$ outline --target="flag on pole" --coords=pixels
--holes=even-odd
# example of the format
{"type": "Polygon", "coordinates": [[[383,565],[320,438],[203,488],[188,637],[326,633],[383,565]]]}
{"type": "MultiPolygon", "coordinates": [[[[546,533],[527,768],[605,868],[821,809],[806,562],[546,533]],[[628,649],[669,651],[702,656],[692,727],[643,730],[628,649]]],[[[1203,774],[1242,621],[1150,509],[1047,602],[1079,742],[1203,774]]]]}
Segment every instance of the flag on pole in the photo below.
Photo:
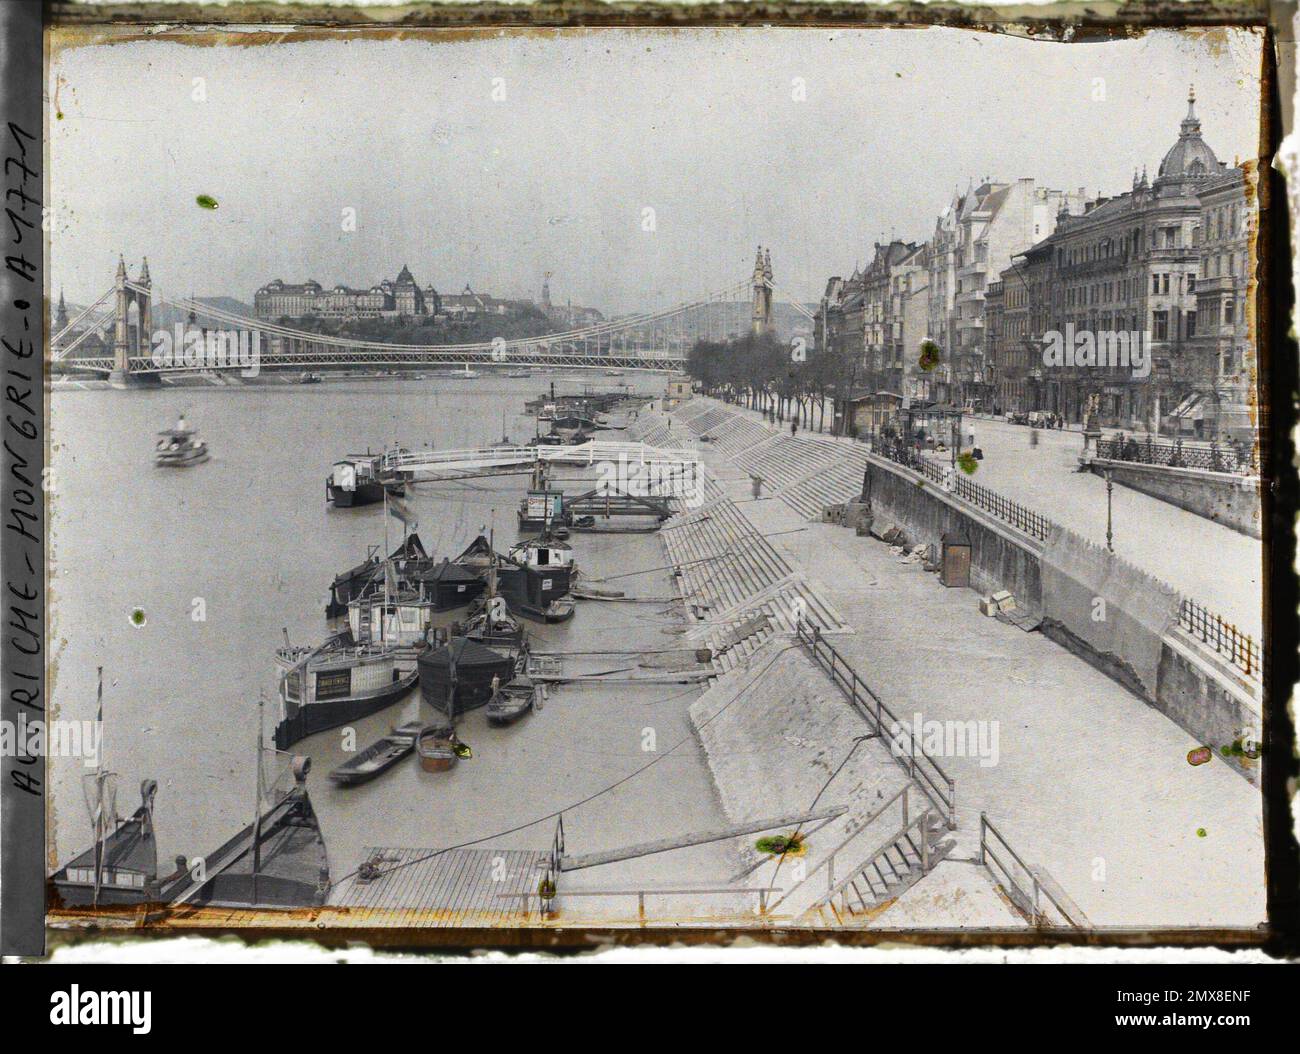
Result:
{"type": "Polygon", "coordinates": [[[412,512],[403,499],[396,497],[390,497],[387,502],[388,513],[407,526],[410,526],[414,521],[412,512]]]}

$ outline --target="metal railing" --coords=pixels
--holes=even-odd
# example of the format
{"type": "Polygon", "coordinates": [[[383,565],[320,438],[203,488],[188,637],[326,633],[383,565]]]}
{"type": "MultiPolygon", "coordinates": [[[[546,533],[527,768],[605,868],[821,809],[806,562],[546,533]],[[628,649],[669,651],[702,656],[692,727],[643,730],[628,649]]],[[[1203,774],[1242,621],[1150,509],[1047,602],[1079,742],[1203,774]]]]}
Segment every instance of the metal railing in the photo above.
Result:
{"type": "Polygon", "coordinates": [[[1258,449],[1253,446],[1248,450],[1229,444],[1220,445],[1216,442],[1186,442],[1178,438],[1172,441],[1156,439],[1149,434],[1142,439],[1120,435],[1097,441],[1097,458],[1161,466],[1254,476],[1259,474],[1258,449]]]}
{"type": "Polygon", "coordinates": [[[1251,637],[1194,601],[1184,598],[1180,602],[1179,625],[1228,660],[1248,677],[1260,679],[1262,671],[1262,658],[1259,644],[1251,637]]]}
{"type": "MultiPolygon", "coordinates": [[[[721,887],[653,888],[566,890],[562,895],[565,900],[577,897],[599,897],[603,898],[636,897],[638,905],[638,925],[645,926],[648,922],[645,903],[647,897],[674,897],[730,895],[746,896],[752,894],[758,895],[757,914],[763,918],[769,914],[768,899],[770,895],[783,892],[784,887],[721,887]]],[[[520,901],[520,913],[527,915],[531,914],[530,902],[535,898],[539,901],[538,914],[543,916],[552,913],[551,900],[560,898],[558,891],[555,898],[542,898],[536,891],[518,892],[506,892],[495,894],[498,898],[520,901]]],[[[679,920],[675,915],[670,923],[676,924],[679,920]]]]}
{"type": "Polygon", "coordinates": [[[1067,926],[1082,931],[1088,924],[1076,906],[1063,903],[1041,880],[1037,872],[1028,866],[991,822],[985,813],[980,813],[980,839],[978,863],[986,867],[995,880],[1004,887],[1014,903],[1029,915],[1034,926],[1059,925],[1050,920],[1042,905],[1043,897],[1051,904],[1067,926]],[[1021,875],[1017,874],[999,854],[1000,849],[1019,867],[1021,875]]]}
{"type": "MultiPolygon", "coordinates": [[[[812,910],[828,905],[833,907],[837,896],[841,900],[837,910],[840,916],[854,913],[849,900],[849,889],[854,888],[856,894],[861,897],[854,885],[854,880],[861,876],[892,848],[909,839],[913,828],[918,828],[919,848],[922,875],[928,874],[931,869],[928,824],[933,811],[927,808],[916,818],[909,820],[905,818],[903,826],[883,841],[861,866],[856,868],[813,905],[812,910]]],[[[877,867],[877,872],[882,882],[886,881],[884,874],[877,867]]],[[[859,907],[865,910],[871,906],[860,900],[859,907]]]]}
{"type": "MultiPolygon", "coordinates": [[[[839,854],[853,841],[862,835],[871,824],[901,799],[902,830],[907,830],[911,824],[909,805],[909,792],[915,784],[909,780],[889,799],[860,824],[814,867],[807,872],[803,880],[773,904],[770,909],[774,912],[801,886],[812,881],[814,875],[825,869],[826,873],[826,893],[815,903],[820,904],[829,901],[837,891],[837,883],[835,871],[835,862],[839,854]]],[[[882,849],[878,848],[867,859],[852,868],[848,878],[858,875],[872,863],[882,849]]],[[[745,872],[757,869],[770,861],[761,860],[745,872]]],[[[931,810],[925,809],[925,814],[929,814],[931,810]]],[[[842,879],[840,885],[849,879],[842,879]]]]}
{"type": "Polygon", "coordinates": [[[946,468],[924,457],[911,448],[896,443],[878,442],[872,444],[872,452],[919,473],[950,492],[989,513],[1010,526],[1040,541],[1046,540],[1056,525],[1048,518],[967,478],[959,469],[946,468]]]}
{"type": "Polygon", "coordinates": [[[800,621],[796,625],[796,637],[808,650],[811,656],[828,671],[833,682],[839,686],[854,707],[874,730],[874,734],[888,737],[896,743],[901,733],[906,735],[908,750],[903,755],[892,749],[892,755],[945,817],[949,829],[956,829],[955,782],[924,749],[906,727],[871,689],[862,680],[838,651],[822,637],[820,628],[800,621]]]}
{"type": "Polygon", "coordinates": [[[530,896],[538,897],[538,909],[540,914],[546,914],[558,893],[558,877],[565,846],[562,812],[558,817],[552,843],[543,872],[543,876],[539,882],[536,890],[522,895],[521,909],[527,911],[530,896]]]}

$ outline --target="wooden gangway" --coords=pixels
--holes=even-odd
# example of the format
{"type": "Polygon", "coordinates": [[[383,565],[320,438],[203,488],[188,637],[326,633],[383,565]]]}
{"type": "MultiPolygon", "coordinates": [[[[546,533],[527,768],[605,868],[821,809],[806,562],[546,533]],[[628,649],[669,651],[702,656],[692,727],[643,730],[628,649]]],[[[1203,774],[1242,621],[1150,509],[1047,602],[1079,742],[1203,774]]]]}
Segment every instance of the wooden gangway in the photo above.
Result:
{"type": "Polygon", "coordinates": [[[699,471],[699,459],[692,451],[660,448],[637,442],[593,441],[570,446],[528,445],[502,445],[451,450],[387,451],[378,460],[377,475],[382,482],[414,482],[455,479],[490,474],[529,471],[539,465],[599,466],[608,464],[631,467],[662,479],[694,479],[699,471]]]}

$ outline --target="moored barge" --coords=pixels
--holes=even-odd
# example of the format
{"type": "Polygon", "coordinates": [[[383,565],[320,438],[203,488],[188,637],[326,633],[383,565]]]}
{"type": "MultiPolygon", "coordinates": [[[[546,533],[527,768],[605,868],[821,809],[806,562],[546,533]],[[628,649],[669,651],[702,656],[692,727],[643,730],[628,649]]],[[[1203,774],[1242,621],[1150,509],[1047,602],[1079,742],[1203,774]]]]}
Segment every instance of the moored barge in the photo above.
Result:
{"type": "Polygon", "coordinates": [[[396,648],[388,645],[354,644],[347,633],[339,633],[315,648],[286,646],[277,650],[276,661],[281,671],[282,718],[275,730],[276,748],[283,750],[305,737],[373,714],[403,698],[415,684],[419,673],[414,669],[405,673],[398,668],[396,648]]]}

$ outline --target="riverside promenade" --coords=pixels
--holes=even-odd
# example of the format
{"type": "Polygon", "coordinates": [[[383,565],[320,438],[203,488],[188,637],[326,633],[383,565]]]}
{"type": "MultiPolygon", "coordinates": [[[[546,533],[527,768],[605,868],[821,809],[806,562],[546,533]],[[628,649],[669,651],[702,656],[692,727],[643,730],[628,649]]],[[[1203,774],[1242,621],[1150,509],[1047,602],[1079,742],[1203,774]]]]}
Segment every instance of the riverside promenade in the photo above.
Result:
{"type": "MultiPolygon", "coordinates": [[[[673,412],[641,423],[642,439],[696,447],[716,482],[712,501],[724,496],[746,521],[749,538],[761,537],[777,556],[843,625],[834,645],[899,718],[996,725],[999,744],[997,759],[936,755],[956,783],[958,828],[953,860],[974,860],[983,811],[1028,862],[1045,868],[1099,929],[1253,928],[1265,920],[1264,855],[1259,791],[1217,759],[1193,768],[1186,754],[1200,743],[1130,692],[1047,638],[978,614],[976,592],[944,588],[916,562],[908,563],[878,540],[812,520],[815,506],[849,498],[860,489],[862,445],[800,431],[794,439],[746,411],[697,396],[673,412]],[[752,498],[750,474],[763,475],[769,496],[752,498]]],[[[923,913],[894,921],[924,926],[923,913]]],[[[878,924],[891,924],[888,910],[878,924]]]]}

